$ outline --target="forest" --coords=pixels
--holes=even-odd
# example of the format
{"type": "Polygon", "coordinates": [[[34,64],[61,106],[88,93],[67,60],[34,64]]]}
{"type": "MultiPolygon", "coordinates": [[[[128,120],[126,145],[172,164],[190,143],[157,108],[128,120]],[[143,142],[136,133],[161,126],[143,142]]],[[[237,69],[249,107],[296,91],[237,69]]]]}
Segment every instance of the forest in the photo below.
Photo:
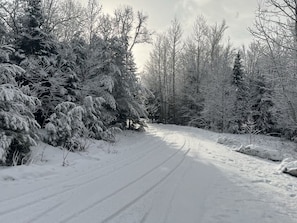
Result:
{"type": "Polygon", "coordinates": [[[193,25],[192,32],[188,34],[183,33],[183,26],[177,19],[173,20],[168,30],[156,36],[151,54],[144,73],[143,83],[154,95],[148,98],[148,113],[150,118],[157,122],[192,126],[212,130],[218,132],[224,132],[238,134],[246,133],[261,134],[284,137],[291,140],[296,139],[297,85],[297,5],[296,1],[284,1],[267,0],[262,2],[255,14],[254,26],[248,28],[254,40],[249,45],[236,48],[232,45],[232,37],[228,39],[224,34],[228,27],[225,21],[213,24],[209,24],[204,16],[198,16],[193,25]]]}
{"type": "Polygon", "coordinates": [[[231,40],[227,41],[224,35],[228,26],[225,21],[210,25],[202,15],[196,18],[191,35],[186,36],[183,32],[183,25],[174,17],[168,30],[163,33],[155,33],[147,27],[148,16],[140,11],[135,11],[131,6],[121,6],[111,14],[103,13],[102,6],[98,0],[89,0],[87,5],[83,6],[74,0],[0,0],[0,165],[16,165],[26,163],[30,158],[30,147],[40,140],[73,151],[85,150],[84,145],[80,140],[82,137],[114,141],[116,133],[124,129],[143,130],[144,120],[148,118],[155,122],[192,126],[220,132],[264,134],[285,137],[293,141],[296,135],[297,111],[297,5],[296,1],[282,1],[266,0],[256,13],[254,27],[249,27],[254,40],[249,46],[238,49],[232,46],[231,40]],[[139,72],[134,60],[133,51],[136,44],[152,43],[152,50],[144,70],[139,72]]]}

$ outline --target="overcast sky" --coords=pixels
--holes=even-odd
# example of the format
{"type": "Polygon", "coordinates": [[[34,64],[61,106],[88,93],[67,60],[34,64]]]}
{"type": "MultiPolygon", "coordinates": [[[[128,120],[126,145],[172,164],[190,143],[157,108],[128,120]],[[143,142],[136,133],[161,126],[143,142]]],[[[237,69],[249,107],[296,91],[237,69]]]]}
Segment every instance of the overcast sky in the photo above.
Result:
{"type": "MultiPolygon", "coordinates": [[[[191,28],[196,17],[202,15],[206,18],[209,24],[212,24],[216,22],[221,22],[224,18],[229,28],[226,33],[226,36],[229,36],[231,41],[236,48],[244,44],[248,44],[251,40],[251,36],[247,30],[248,27],[252,26],[257,8],[257,0],[98,0],[103,6],[103,12],[113,13],[114,9],[122,5],[131,5],[135,11],[140,10],[147,14],[149,17],[149,22],[148,24],[149,28],[157,32],[163,32],[169,27],[171,22],[174,17],[177,17],[183,26],[184,32],[184,37],[191,33],[191,28]]],[[[149,46],[138,46],[135,51],[135,57],[137,65],[141,68],[149,56],[149,46]]],[[[87,2],[87,0],[79,0],[83,2],[87,2]]]]}

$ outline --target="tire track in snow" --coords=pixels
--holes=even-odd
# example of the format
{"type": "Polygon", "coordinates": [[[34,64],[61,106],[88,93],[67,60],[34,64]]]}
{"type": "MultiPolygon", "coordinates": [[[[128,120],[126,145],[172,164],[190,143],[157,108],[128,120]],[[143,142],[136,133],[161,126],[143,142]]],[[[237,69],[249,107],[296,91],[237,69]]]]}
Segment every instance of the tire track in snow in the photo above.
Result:
{"type": "MultiPolygon", "coordinates": [[[[60,221],[60,223],[65,223],[69,222],[80,215],[86,212],[112,197],[113,197],[122,191],[128,188],[132,185],[138,182],[150,174],[155,171],[169,161],[179,153],[182,151],[185,145],[186,141],[184,141],[183,145],[176,151],[160,163],[151,169],[127,184],[125,186],[121,187],[112,193],[109,194],[97,201],[91,204],[77,212],[60,221]]],[[[190,149],[184,153],[183,159],[183,161],[190,150],[190,149]]],[[[173,170],[177,169],[177,167],[173,169],[173,170]]],[[[173,172],[172,170],[170,173],[173,172]]],[[[156,187],[155,185],[154,189],[156,187]]],[[[162,182],[158,183],[159,184],[162,182]]]]}
{"type": "Polygon", "coordinates": [[[185,177],[185,175],[188,170],[189,169],[193,166],[191,164],[189,167],[185,168],[185,169],[182,174],[180,178],[177,182],[173,191],[173,193],[170,200],[169,205],[167,208],[165,216],[165,220],[162,222],[166,223],[169,216],[169,213],[172,208],[173,201],[175,197],[177,191],[179,187],[181,182],[183,182],[183,181],[185,177]]]}
{"type": "MultiPolygon", "coordinates": [[[[120,170],[124,167],[126,167],[132,165],[137,162],[141,162],[140,161],[148,156],[155,151],[159,149],[158,146],[156,146],[152,149],[145,153],[141,153],[137,154],[140,155],[134,157],[132,163],[130,158],[128,159],[123,159],[123,161],[127,161],[125,164],[118,167],[96,177],[78,184],[73,185],[76,187],[74,187],[69,189],[68,187],[61,190],[57,192],[51,193],[45,196],[40,197],[36,198],[35,199],[28,202],[26,202],[17,206],[12,207],[5,210],[0,211],[0,216],[4,216],[12,213],[24,208],[28,207],[55,197],[62,194],[70,192],[76,190],[81,187],[96,181],[104,177],[120,170]]],[[[8,199],[0,201],[0,204],[5,202],[14,200],[18,200],[23,197],[25,197],[29,195],[34,194],[34,192],[38,192],[43,191],[52,187],[54,187],[57,185],[49,185],[49,186],[33,191],[32,191],[21,196],[8,199]]],[[[66,183],[72,180],[82,177],[86,176],[84,175],[80,175],[79,177],[64,181],[61,183],[66,183]]],[[[164,138],[161,140],[157,140],[158,144],[164,143],[164,138]]],[[[153,139],[149,141],[153,144],[156,143],[153,139]]],[[[106,169],[111,167],[107,167],[103,169],[106,169]]],[[[94,173],[90,174],[91,175],[94,173]]]]}
{"type": "MultiPolygon", "coordinates": [[[[184,171],[182,173],[178,179],[180,180],[176,180],[175,188],[174,188],[172,193],[171,194],[170,203],[168,207],[167,208],[166,213],[164,219],[166,220],[162,221],[165,223],[166,222],[169,215],[169,213],[170,207],[172,203],[175,196],[175,192],[177,191],[178,187],[182,181],[183,177],[184,178],[186,171],[192,166],[187,166],[189,167],[186,167],[184,171]]],[[[145,213],[143,217],[141,219],[139,223],[144,223],[148,220],[147,219],[150,215],[153,208],[153,202],[150,207],[145,213]]]]}
{"type": "Polygon", "coordinates": [[[187,155],[190,151],[192,149],[188,149],[183,155],[183,157],[177,165],[172,169],[162,178],[150,187],[144,192],[128,203],[120,209],[115,212],[111,215],[100,222],[101,223],[107,223],[119,215],[124,211],[137,202],[142,198],[148,194],[161,184],[166,180],[168,179],[168,177],[172,175],[181,165],[184,161],[187,155]]]}
{"type": "Polygon", "coordinates": [[[50,211],[52,211],[57,209],[65,202],[60,202],[58,203],[53,205],[49,208],[41,212],[36,216],[35,217],[30,219],[31,220],[26,221],[26,223],[32,223],[37,221],[38,220],[50,211]]]}
{"type": "MultiPolygon", "coordinates": [[[[125,166],[130,164],[131,162],[136,161],[141,158],[146,156],[146,152],[148,154],[152,152],[151,150],[143,152],[143,150],[138,150],[140,151],[132,154],[133,161],[130,156],[129,160],[125,157],[121,159],[117,160],[117,165],[118,165],[123,162],[127,162],[122,166],[117,167],[119,168],[112,169],[115,171],[125,166]]],[[[23,197],[36,193],[36,192],[45,190],[49,188],[54,187],[56,186],[56,182],[51,184],[47,184],[46,186],[42,187],[32,190],[20,195],[16,195],[15,197],[11,197],[6,199],[0,200],[0,204],[8,201],[17,199],[18,200],[23,197]]],[[[59,183],[63,184],[79,178],[81,177],[85,177],[88,175],[92,175],[98,171],[98,166],[95,167],[90,169],[89,168],[87,173],[85,172],[78,174],[59,182],[59,183]]],[[[146,141],[145,142],[147,141],[148,144],[154,144],[155,141],[150,139],[150,137],[146,137],[146,141]]],[[[137,145],[133,145],[134,148],[138,148],[138,146],[140,146],[144,143],[140,140],[138,140],[137,145]]],[[[103,171],[108,168],[110,168],[110,166],[106,166],[101,170],[103,171]]],[[[160,140],[162,141],[166,138],[164,137],[160,140]]],[[[146,136],[144,135],[142,138],[146,136]]],[[[115,159],[110,159],[113,160],[115,159]]]]}
{"type": "MultiPolygon", "coordinates": [[[[174,188],[172,192],[170,192],[170,201],[168,207],[166,209],[166,213],[164,219],[166,219],[162,222],[166,222],[166,220],[168,217],[170,208],[172,205],[173,200],[175,196],[175,194],[177,190],[184,178],[186,173],[188,170],[193,165],[189,164],[184,168],[184,169],[178,178],[175,182],[174,188]]],[[[152,203],[150,207],[145,213],[141,219],[139,223],[145,223],[150,215],[154,205],[153,204],[153,200],[152,203]]],[[[191,148],[190,146],[189,148],[191,148]]],[[[172,185],[171,183],[170,185],[172,185]]]]}

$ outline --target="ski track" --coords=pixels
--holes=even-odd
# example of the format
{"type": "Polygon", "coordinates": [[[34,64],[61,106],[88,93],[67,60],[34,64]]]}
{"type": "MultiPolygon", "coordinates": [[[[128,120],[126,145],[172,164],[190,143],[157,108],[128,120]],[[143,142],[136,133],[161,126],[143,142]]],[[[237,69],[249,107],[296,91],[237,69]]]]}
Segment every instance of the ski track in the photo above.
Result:
{"type": "Polygon", "coordinates": [[[142,198],[149,193],[158,186],[162,183],[177,170],[177,168],[181,166],[185,159],[187,154],[191,151],[190,150],[189,148],[183,155],[183,157],[180,162],[178,162],[176,166],[172,169],[162,178],[158,181],[152,186],[148,188],[145,192],[141,194],[131,201],[124,206],[120,209],[108,217],[101,221],[102,223],[106,223],[113,219],[128,208],[134,204],[142,198]]]}
{"type": "MultiPolygon", "coordinates": [[[[180,148],[160,163],[156,166],[155,166],[134,180],[110,194],[99,200],[93,203],[92,204],[76,213],[61,221],[60,222],[60,223],[64,223],[69,222],[73,219],[95,207],[99,204],[112,197],[113,197],[125,189],[129,188],[132,185],[138,182],[147,176],[155,171],[169,161],[179,153],[182,152],[183,149],[185,145],[185,141],[184,143],[181,148],[180,148]]],[[[130,206],[150,191],[154,188],[153,186],[151,190],[151,188],[136,199],[128,204],[120,210],[113,214],[108,218],[102,221],[102,222],[106,222],[121,212],[129,206],[130,206]]],[[[182,156],[185,157],[186,155],[189,151],[188,151],[182,156]]],[[[174,170],[176,169],[175,167],[174,170]]],[[[159,184],[158,182],[157,185],[159,184]]]]}
{"type": "MultiPolygon", "coordinates": [[[[107,166],[103,167],[104,168],[99,171],[104,171],[105,169],[112,168],[111,172],[107,172],[106,175],[123,167],[131,164],[131,160],[133,162],[144,157],[143,155],[147,152],[148,153],[150,153],[154,151],[152,150],[147,151],[139,150],[137,152],[133,151],[132,157],[129,157],[129,159],[126,158],[126,156],[121,159],[119,159],[115,165],[113,162],[111,168],[107,163],[107,166]],[[124,162],[124,164],[123,165],[120,163],[124,162]]],[[[33,190],[29,191],[26,192],[21,195],[16,195],[16,196],[5,199],[0,200],[0,204],[8,201],[17,199],[18,200],[23,197],[25,197],[29,195],[34,194],[39,191],[43,191],[49,188],[57,186],[56,185],[56,181],[55,183],[51,183],[44,187],[37,188],[33,190]]],[[[73,180],[77,181],[79,178],[83,177],[83,178],[87,177],[88,178],[98,171],[98,168],[101,166],[96,166],[88,170],[88,172],[83,172],[75,175],[71,177],[66,178],[66,180],[63,180],[59,182],[62,184],[67,183],[73,181],[73,180]]],[[[136,149],[137,149],[139,144],[140,145],[141,145],[141,141],[139,140],[137,144],[132,147],[136,149]]],[[[154,144],[154,141],[148,139],[147,137],[148,144],[154,144]]],[[[1,211],[0,214],[1,216],[1,211]]]]}
{"type": "MultiPolygon", "coordinates": [[[[54,183],[45,187],[39,188],[26,193],[20,196],[2,200],[0,202],[0,206],[2,203],[4,207],[2,207],[0,213],[0,217],[16,212],[23,208],[27,208],[31,206],[45,201],[63,194],[67,192],[68,193],[82,187],[83,186],[97,181],[102,178],[120,170],[125,167],[135,164],[135,162],[140,162],[152,153],[157,151],[159,147],[163,143],[162,140],[158,139],[157,143],[149,138],[148,139],[148,145],[152,145],[156,144],[154,148],[144,152],[142,150],[131,157],[127,158],[125,157],[121,160],[111,166],[103,167],[105,168],[99,171],[103,171],[107,170],[106,172],[98,176],[94,177],[91,176],[98,171],[98,167],[93,168],[92,172],[84,173],[71,178],[60,182],[61,185],[66,184],[73,181],[81,183],[72,184],[73,188],[69,188],[69,185],[64,185],[65,188],[61,190],[59,186],[54,183]],[[36,198],[28,201],[20,205],[4,209],[8,206],[7,202],[11,201],[15,204],[19,203],[20,199],[23,199],[29,197],[37,192],[43,194],[43,193],[47,194],[40,197],[32,196],[36,198]],[[55,192],[48,194],[47,190],[51,188],[55,192]],[[80,178],[86,178],[87,180],[82,181],[82,182],[80,178]]],[[[135,147],[135,145],[132,147],[138,148],[138,143],[135,147]]],[[[50,209],[46,211],[51,211],[52,207],[50,209]]],[[[141,141],[138,142],[141,144],[141,141]]]]}
{"type": "MultiPolygon", "coordinates": [[[[183,169],[181,173],[178,177],[177,180],[174,181],[174,185],[170,184],[172,187],[172,189],[169,188],[169,197],[167,201],[169,201],[166,208],[165,209],[165,213],[163,219],[163,221],[161,221],[162,216],[158,216],[160,217],[159,222],[162,223],[160,222],[166,223],[169,213],[170,208],[171,210],[172,203],[175,196],[175,191],[176,193],[177,189],[183,180],[186,172],[191,166],[192,165],[187,163],[185,168],[183,169]]],[[[140,223],[145,223],[150,215],[153,208],[154,207],[152,203],[149,209],[144,215],[140,221],[140,223]]],[[[187,152],[187,154],[190,152],[191,148],[189,148],[187,152]]],[[[183,162],[184,162],[185,158],[184,156],[183,162]]],[[[182,163],[178,166],[181,166],[183,163],[182,163]]],[[[171,175],[175,174],[173,173],[169,174],[171,175]]],[[[167,179],[169,177],[168,175],[167,179]]],[[[162,181],[161,183],[163,183],[162,181]]]]}

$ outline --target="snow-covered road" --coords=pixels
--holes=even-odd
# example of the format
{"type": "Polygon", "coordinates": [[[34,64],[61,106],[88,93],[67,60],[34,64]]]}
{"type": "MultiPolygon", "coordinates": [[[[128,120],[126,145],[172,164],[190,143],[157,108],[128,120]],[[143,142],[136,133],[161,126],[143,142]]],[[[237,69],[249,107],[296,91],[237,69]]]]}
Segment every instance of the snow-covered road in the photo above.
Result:
{"type": "Polygon", "coordinates": [[[75,161],[68,167],[61,168],[61,171],[46,169],[51,173],[37,178],[13,180],[0,180],[0,222],[21,223],[54,223],[82,223],[104,222],[121,223],[232,223],[262,223],[266,222],[285,223],[297,222],[297,179],[277,172],[277,163],[262,160],[232,151],[228,148],[216,143],[217,135],[201,130],[192,128],[160,125],[150,125],[145,133],[136,133],[121,137],[120,141],[113,146],[112,150],[119,152],[102,161],[85,156],[81,156],[85,161],[75,161]]]}

